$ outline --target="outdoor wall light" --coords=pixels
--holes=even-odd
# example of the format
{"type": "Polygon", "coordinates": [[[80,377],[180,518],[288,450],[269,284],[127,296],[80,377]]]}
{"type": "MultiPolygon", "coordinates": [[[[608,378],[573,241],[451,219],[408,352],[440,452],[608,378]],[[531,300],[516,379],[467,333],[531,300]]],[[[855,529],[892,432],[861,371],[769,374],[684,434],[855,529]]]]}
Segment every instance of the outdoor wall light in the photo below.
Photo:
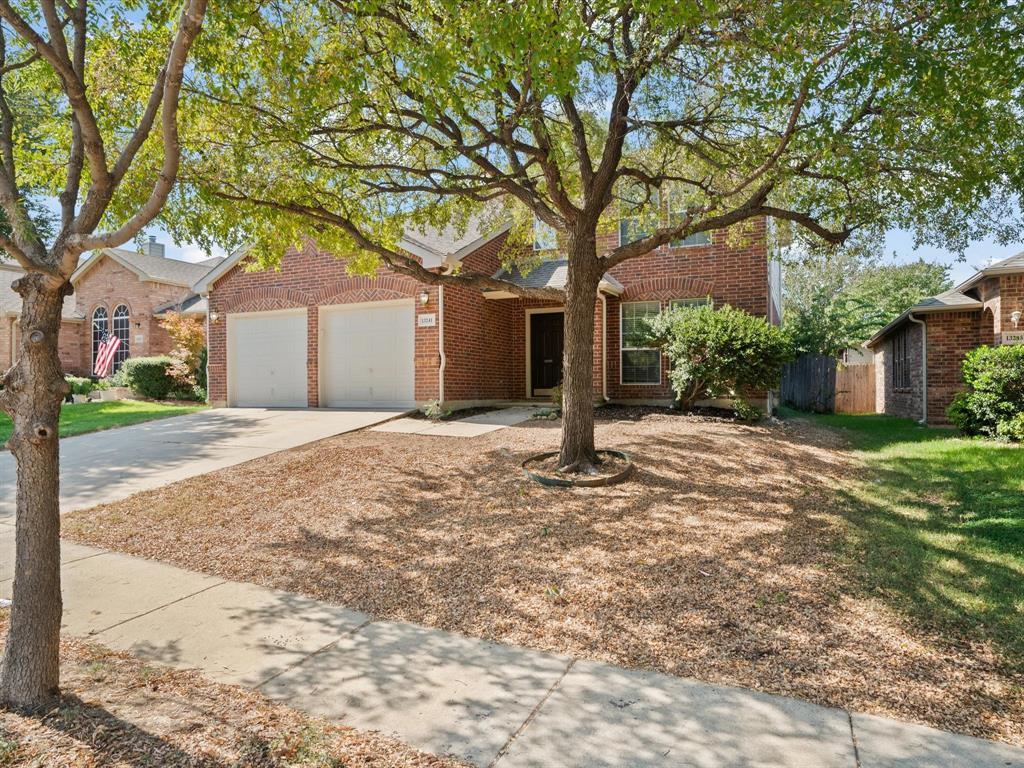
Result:
{"type": "Polygon", "coordinates": [[[1016,310],[1010,314],[1010,319],[1015,329],[1017,328],[1021,320],[1022,314],[1021,310],[1016,310]]]}
{"type": "Polygon", "coordinates": [[[429,301],[429,296],[428,292],[424,290],[419,295],[419,300],[422,305],[426,305],[429,301]]]}
{"type": "Polygon", "coordinates": [[[217,312],[214,312],[210,313],[209,318],[212,323],[216,323],[219,319],[220,317],[218,313],[217,312]]]}

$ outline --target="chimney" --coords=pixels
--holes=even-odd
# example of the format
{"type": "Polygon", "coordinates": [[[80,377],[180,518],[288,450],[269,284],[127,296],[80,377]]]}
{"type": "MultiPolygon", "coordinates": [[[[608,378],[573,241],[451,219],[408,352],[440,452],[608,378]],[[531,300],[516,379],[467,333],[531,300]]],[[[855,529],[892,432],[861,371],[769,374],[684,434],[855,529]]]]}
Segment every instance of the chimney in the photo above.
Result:
{"type": "Polygon", "coordinates": [[[150,256],[161,257],[165,257],[165,248],[164,244],[157,242],[156,236],[150,235],[147,243],[144,244],[143,249],[143,253],[150,256]]]}

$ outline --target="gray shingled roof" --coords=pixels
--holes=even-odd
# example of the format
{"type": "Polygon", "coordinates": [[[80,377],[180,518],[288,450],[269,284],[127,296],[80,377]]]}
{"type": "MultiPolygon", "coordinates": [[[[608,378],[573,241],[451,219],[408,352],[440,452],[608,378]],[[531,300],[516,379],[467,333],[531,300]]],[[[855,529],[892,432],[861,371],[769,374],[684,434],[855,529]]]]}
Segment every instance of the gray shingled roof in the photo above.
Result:
{"type": "Polygon", "coordinates": [[[208,301],[197,294],[193,294],[180,301],[171,301],[158,306],[153,311],[153,315],[161,315],[171,311],[189,315],[205,315],[208,311],[208,301]]]}
{"type": "Polygon", "coordinates": [[[412,246],[429,252],[441,260],[459,253],[463,249],[500,228],[493,215],[483,215],[470,216],[463,228],[453,223],[439,230],[431,227],[411,228],[403,233],[402,244],[407,247],[412,246]]]}
{"type": "MultiPolygon", "coordinates": [[[[24,274],[24,270],[19,266],[8,263],[0,263],[0,316],[20,316],[22,304],[22,298],[11,287],[12,282],[24,274]]],[[[76,310],[74,297],[67,297],[62,308],[62,317],[69,320],[79,320],[84,318],[76,310]]]]}
{"type": "Polygon", "coordinates": [[[222,261],[222,258],[212,258],[196,263],[160,256],[152,256],[124,249],[105,249],[93,254],[90,259],[80,267],[76,275],[82,274],[93,260],[99,258],[105,253],[111,255],[139,273],[141,279],[190,287],[222,261]]]}
{"type": "MultiPolygon", "coordinates": [[[[509,270],[501,269],[493,276],[497,279],[507,281],[524,288],[555,288],[563,291],[566,285],[568,270],[567,259],[550,259],[542,262],[536,267],[523,275],[517,269],[509,270]]],[[[624,286],[609,274],[605,274],[601,281],[616,292],[624,291],[624,286]]]]}

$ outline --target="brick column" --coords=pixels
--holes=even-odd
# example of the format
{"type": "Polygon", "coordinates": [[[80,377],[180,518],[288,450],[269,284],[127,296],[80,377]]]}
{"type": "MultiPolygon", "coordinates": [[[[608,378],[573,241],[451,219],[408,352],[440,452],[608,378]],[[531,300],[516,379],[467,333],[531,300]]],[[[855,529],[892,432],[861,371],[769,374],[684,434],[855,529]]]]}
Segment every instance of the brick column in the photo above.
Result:
{"type": "Polygon", "coordinates": [[[319,341],[319,306],[308,306],[307,311],[307,395],[309,407],[320,407],[319,398],[318,353],[319,341]]]}

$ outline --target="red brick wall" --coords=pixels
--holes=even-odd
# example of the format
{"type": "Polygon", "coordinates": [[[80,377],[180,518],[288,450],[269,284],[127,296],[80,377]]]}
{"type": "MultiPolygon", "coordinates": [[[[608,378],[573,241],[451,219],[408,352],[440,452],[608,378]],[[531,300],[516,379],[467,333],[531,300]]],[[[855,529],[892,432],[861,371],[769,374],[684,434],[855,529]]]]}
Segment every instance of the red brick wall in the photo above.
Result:
{"type": "MultiPolygon", "coordinates": [[[[208,376],[210,403],[222,404],[227,401],[226,342],[227,314],[305,307],[308,319],[307,352],[307,394],[310,407],[317,407],[319,400],[318,373],[318,322],[320,306],[388,300],[418,296],[425,287],[411,278],[397,275],[382,267],[376,277],[349,276],[345,260],[321,251],[310,245],[301,251],[291,250],[283,256],[279,270],[247,272],[240,263],[218,280],[209,298],[211,312],[219,315],[218,322],[210,322],[208,376]]],[[[418,402],[437,398],[439,356],[437,348],[437,329],[416,327],[415,395],[418,402]]],[[[437,311],[437,293],[435,288],[426,288],[430,300],[425,306],[416,301],[417,315],[437,311]]]]}
{"type": "Polygon", "coordinates": [[[965,389],[962,377],[961,364],[967,352],[981,344],[983,314],[976,312],[947,312],[932,314],[926,318],[928,333],[928,423],[947,423],[946,410],[956,393],[965,389]]]}
{"type": "MultiPolygon", "coordinates": [[[[445,316],[445,400],[451,402],[465,402],[483,400],[504,400],[523,397],[514,379],[512,354],[514,309],[510,300],[487,299],[480,288],[449,285],[444,288],[445,316]]],[[[493,275],[500,267],[500,251],[506,239],[503,235],[464,259],[463,266],[466,271],[493,275]]]]}
{"type": "MultiPolygon", "coordinates": [[[[1000,323],[998,332],[1009,332],[1014,330],[1010,315],[1015,311],[1024,312],[1024,273],[1012,275],[1003,275],[999,277],[1000,311],[999,317],[1000,323]]],[[[1018,324],[1018,330],[1024,330],[1024,320],[1018,324]]]]}
{"type": "Polygon", "coordinates": [[[894,334],[890,334],[879,344],[875,347],[876,402],[876,410],[880,413],[907,418],[920,419],[922,414],[921,400],[923,372],[921,364],[921,326],[910,324],[908,328],[908,354],[910,362],[910,372],[911,386],[906,388],[895,388],[893,384],[892,359],[894,334]]]}

